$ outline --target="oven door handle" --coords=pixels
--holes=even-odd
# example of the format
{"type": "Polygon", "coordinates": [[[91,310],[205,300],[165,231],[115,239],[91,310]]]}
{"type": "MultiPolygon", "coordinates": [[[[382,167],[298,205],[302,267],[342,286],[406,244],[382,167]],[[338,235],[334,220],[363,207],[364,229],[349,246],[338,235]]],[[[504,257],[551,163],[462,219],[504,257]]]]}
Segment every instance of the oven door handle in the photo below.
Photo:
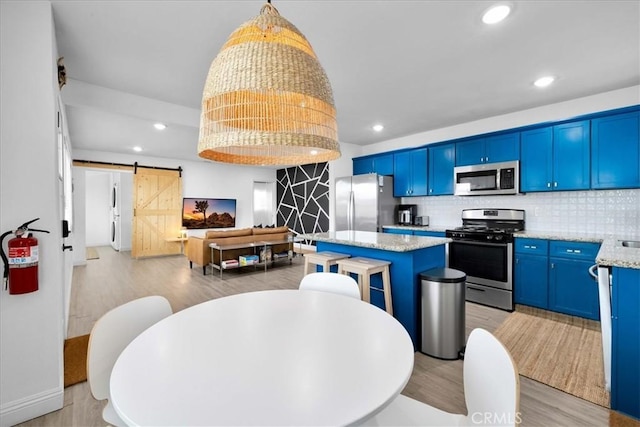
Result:
{"type": "Polygon", "coordinates": [[[508,246],[508,243],[491,243],[474,241],[464,240],[455,240],[455,239],[450,243],[465,244],[471,245],[492,246],[494,247],[499,246],[504,246],[504,247],[508,246]]]}
{"type": "Polygon", "coordinates": [[[477,288],[467,285],[467,289],[470,290],[478,291],[483,292],[487,291],[485,289],[477,288]]]}

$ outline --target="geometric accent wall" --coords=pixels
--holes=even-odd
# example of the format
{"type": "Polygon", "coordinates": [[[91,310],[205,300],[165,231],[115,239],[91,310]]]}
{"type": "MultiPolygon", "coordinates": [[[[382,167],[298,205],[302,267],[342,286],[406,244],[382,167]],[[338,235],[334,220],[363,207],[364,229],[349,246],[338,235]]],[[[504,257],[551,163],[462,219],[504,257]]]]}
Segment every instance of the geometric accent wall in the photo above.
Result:
{"type": "Polygon", "coordinates": [[[281,169],[277,171],[277,226],[287,225],[296,235],[308,233],[325,232],[329,230],[329,175],[328,162],[324,162],[281,169]]]}

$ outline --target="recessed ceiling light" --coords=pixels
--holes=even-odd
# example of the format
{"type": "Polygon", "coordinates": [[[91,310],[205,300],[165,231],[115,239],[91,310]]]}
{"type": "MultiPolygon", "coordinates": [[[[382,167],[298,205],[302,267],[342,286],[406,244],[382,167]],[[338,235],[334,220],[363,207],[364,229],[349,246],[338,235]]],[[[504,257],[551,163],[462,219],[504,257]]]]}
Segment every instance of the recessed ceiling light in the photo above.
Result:
{"type": "Polygon", "coordinates": [[[161,123],[155,123],[153,126],[158,130],[162,130],[166,129],[167,126],[165,124],[161,123]]]}
{"type": "Polygon", "coordinates": [[[317,155],[318,153],[318,151],[314,149],[315,150],[311,150],[310,153],[312,155],[317,155]]]}
{"type": "Polygon", "coordinates": [[[142,151],[142,148],[138,146],[134,146],[136,147],[133,147],[133,151],[140,152],[142,151]]]}
{"type": "Polygon", "coordinates": [[[486,24],[495,24],[500,22],[506,18],[510,14],[511,8],[508,4],[500,4],[491,7],[483,14],[482,21],[486,24]]]}
{"type": "Polygon", "coordinates": [[[536,80],[534,83],[535,86],[541,88],[549,86],[549,85],[555,81],[555,77],[553,76],[545,76],[536,80]]]}
{"type": "Polygon", "coordinates": [[[381,132],[384,128],[384,126],[380,124],[377,124],[373,126],[373,130],[377,132],[381,132]]]}

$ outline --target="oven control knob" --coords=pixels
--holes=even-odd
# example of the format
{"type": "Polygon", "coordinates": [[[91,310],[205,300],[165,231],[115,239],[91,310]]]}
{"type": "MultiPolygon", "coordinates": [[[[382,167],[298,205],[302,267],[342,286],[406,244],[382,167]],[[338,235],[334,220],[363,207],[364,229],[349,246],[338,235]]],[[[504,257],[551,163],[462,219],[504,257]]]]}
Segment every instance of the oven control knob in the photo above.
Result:
{"type": "Polygon", "coordinates": [[[495,240],[501,241],[502,239],[503,241],[503,236],[501,235],[497,235],[496,237],[495,235],[495,240]]]}
{"type": "Polygon", "coordinates": [[[488,235],[485,237],[489,240],[493,239],[493,236],[492,235],[488,235]]]}

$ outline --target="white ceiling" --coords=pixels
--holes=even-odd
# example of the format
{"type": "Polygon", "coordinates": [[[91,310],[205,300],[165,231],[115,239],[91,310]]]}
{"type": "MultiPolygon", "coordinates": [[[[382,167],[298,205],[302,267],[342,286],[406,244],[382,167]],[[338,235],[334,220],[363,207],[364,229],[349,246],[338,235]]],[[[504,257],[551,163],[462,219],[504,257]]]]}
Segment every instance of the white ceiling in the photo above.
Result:
{"type": "MultiPolygon", "coordinates": [[[[493,1],[457,1],[273,0],[272,4],[308,38],[331,81],[337,110],[340,142],[362,145],[640,84],[640,1],[562,1],[511,1],[513,12],[507,20],[492,27],[481,24],[480,17],[493,1]],[[542,90],[532,87],[533,80],[547,73],[559,76],[555,85],[542,90]],[[377,122],[385,124],[384,132],[374,133],[370,127],[377,122]]],[[[210,64],[233,29],[257,15],[264,2],[251,0],[219,1],[139,1],[52,0],[59,56],[63,56],[69,82],[61,91],[67,110],[70,135],[73,148],[132,154],[132,146],[142,146],[144,155],[195,160],[202,89],[210,64]],[[154,121],[164,121],[169,127],[162,133],[151,126],[154,121]]]]}

